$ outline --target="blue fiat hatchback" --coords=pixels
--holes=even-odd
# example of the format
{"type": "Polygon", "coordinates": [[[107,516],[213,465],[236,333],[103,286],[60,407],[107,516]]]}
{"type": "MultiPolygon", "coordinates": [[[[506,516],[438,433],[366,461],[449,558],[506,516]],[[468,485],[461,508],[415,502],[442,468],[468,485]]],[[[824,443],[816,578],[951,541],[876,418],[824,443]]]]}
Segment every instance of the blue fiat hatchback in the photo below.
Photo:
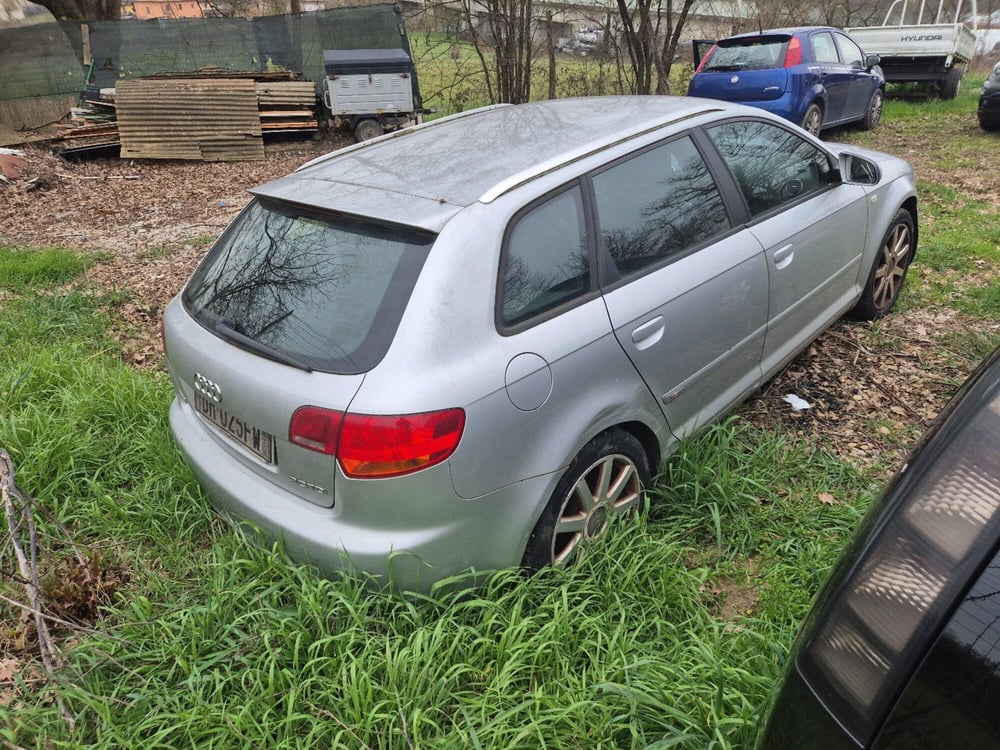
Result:
{"type": "Polygon", "coordinates": [[[843,32],[829,27],[800,27],[764,31],[735,36],[716,42],[702,58],[688,88],[688,95],[718,99],[759,107],[793,122],[815,135],[825,128],[858,121],[865,130],[876,127],[881,117],[885,83],[877,55],[866,55],[859,45],[843,32]]]}

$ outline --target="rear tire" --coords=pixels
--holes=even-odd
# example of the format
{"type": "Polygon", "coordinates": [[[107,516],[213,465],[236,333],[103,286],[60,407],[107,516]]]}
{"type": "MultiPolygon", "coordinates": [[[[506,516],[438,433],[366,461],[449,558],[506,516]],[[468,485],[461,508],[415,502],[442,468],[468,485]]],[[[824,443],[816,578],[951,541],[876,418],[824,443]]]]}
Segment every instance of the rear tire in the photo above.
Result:
{"type": "Polygon", "coordinates": [[[884,98],[883,92],[881,88],[877,88],[873,93],[861,123],[863,130],[872,130],[876,128],[880,122],[881,118],[884,98]]]}
{"type": "Polygon", "coordinates": [[[861,297],[852,312],[852,316],[862,320],[875,320],[887,314],[894,304],[902,288],[915,248],[914,222],[910,213],[904,209],[898,209],[887,231],[877,254],[861,297]]]}
{"type": "Polygon", "coordinates": [[[649,484],[650,474],[648,457],[639,440],[632,434],[620,429],[612,429],[595,437],[581,450],[560,480],[530,535],[522,561],[524,567],[534,570],[550,565],[563,566],[577,561],[582,558],[589,543],[604,534],[611,516],[638,510],[643,506],[643,488],[649,484]]]}
{"type": "Polygon", "coordinates": [[[823,111],[818,104],[813,103],[808,106],[802,121],[801,127],[808,132],[817,137],[818,137],[822,128],[823,116],[823,111]]]}
{"type": "Polygon", "coordinates": [[[949,100],[953,100],[958,96],[961,86],[961,81],[965,71],[963,67],[959,66],[953,66],[948,72],[945,78],[940,81],[940,95],[942,99],[949,100]]]}

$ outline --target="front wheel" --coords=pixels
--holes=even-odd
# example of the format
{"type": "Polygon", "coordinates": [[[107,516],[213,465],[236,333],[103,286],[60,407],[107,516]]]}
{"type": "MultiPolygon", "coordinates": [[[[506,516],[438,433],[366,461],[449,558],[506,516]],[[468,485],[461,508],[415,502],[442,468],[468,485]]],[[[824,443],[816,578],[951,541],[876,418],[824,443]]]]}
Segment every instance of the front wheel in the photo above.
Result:
{"type": "Polygon", "coordinates": [[[822,110],[819,105],[814,103],[809,105],[802,120],[801,127],[813,135],[818,137],[822,126],[823,115],[822,110]]]}
{"type": "Polygon", "coordinates": [[[862,129],[867,130],[871,130],[877,127],[881,119],[882,113],[884,95],[881,89],[877,88],[873,93],[862,121],[862,129]]]}
{"type": "Polygon", "coordinates": [[[604,534],[612,516],[639,509],[642,504],[643,489],[649,482],[650,474],[648,458],[641,444],[633,435],[622,430],[614,429],[597,436],[582,449],[560,480],[529,537],[523,558],[523,566],[533,570],[549,565],[561,566],[580,560],[590,542],[604,534]]]}
{"type": "Polygon", "coordinates": [[[896,213],[877,254],[862,295],[853,311],[854,316],[863,320],[872,320],[880,318],[887,314],[895,302],[900,292],[915,249],[915,239],[913,218],[909,212],[901,208],[896,213]]]}

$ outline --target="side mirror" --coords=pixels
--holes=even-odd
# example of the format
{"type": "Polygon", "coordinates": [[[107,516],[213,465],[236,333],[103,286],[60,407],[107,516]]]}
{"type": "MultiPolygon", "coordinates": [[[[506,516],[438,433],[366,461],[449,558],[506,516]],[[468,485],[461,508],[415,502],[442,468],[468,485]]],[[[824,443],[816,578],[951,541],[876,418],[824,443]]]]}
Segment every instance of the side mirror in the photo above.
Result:
{"type": "Polygon", "coordinates": [[[880,56],[876,54],[868,54],[865,60],[866,68],[870,69],[880,64],[880,56]]]}
{"type": "Polygon", "coordinates": [[[842,180],[853,184],[874,185],[878,183],[881,176],[877,165],[873,162],[856,154],[842,153],[839,158],[839,171],[842,180]]]}

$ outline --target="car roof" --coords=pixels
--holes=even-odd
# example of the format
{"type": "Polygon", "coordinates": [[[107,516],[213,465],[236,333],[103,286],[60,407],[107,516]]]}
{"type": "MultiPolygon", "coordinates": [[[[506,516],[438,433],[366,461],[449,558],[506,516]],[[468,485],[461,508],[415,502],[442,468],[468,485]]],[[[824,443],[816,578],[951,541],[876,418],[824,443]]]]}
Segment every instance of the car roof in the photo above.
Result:
{"type": "Polygon", "coordinates": [[[725,103],[684,97],[650,96],[621,96],[553,100],[513,106],[488,107],[410,128],[318,158],[287,176],[251,190],[256,195],[309,206],[317,209],[356,215],[438,231],[461,209],[478,201],[490,202],[509,190],[611,145],[687,118],[733,108],[725,103]]]}
{"type": "Polygon", "coordinates": [[[828,26],[800,26],[796,27],[790,27],[767,29],[759,31],[749,32],[733,35],[719,41],[727,41],[748,38],[754,38],[771,35],[796,35],[808,33],[816,31],[836,31],[838,30],[828,26]]]}

